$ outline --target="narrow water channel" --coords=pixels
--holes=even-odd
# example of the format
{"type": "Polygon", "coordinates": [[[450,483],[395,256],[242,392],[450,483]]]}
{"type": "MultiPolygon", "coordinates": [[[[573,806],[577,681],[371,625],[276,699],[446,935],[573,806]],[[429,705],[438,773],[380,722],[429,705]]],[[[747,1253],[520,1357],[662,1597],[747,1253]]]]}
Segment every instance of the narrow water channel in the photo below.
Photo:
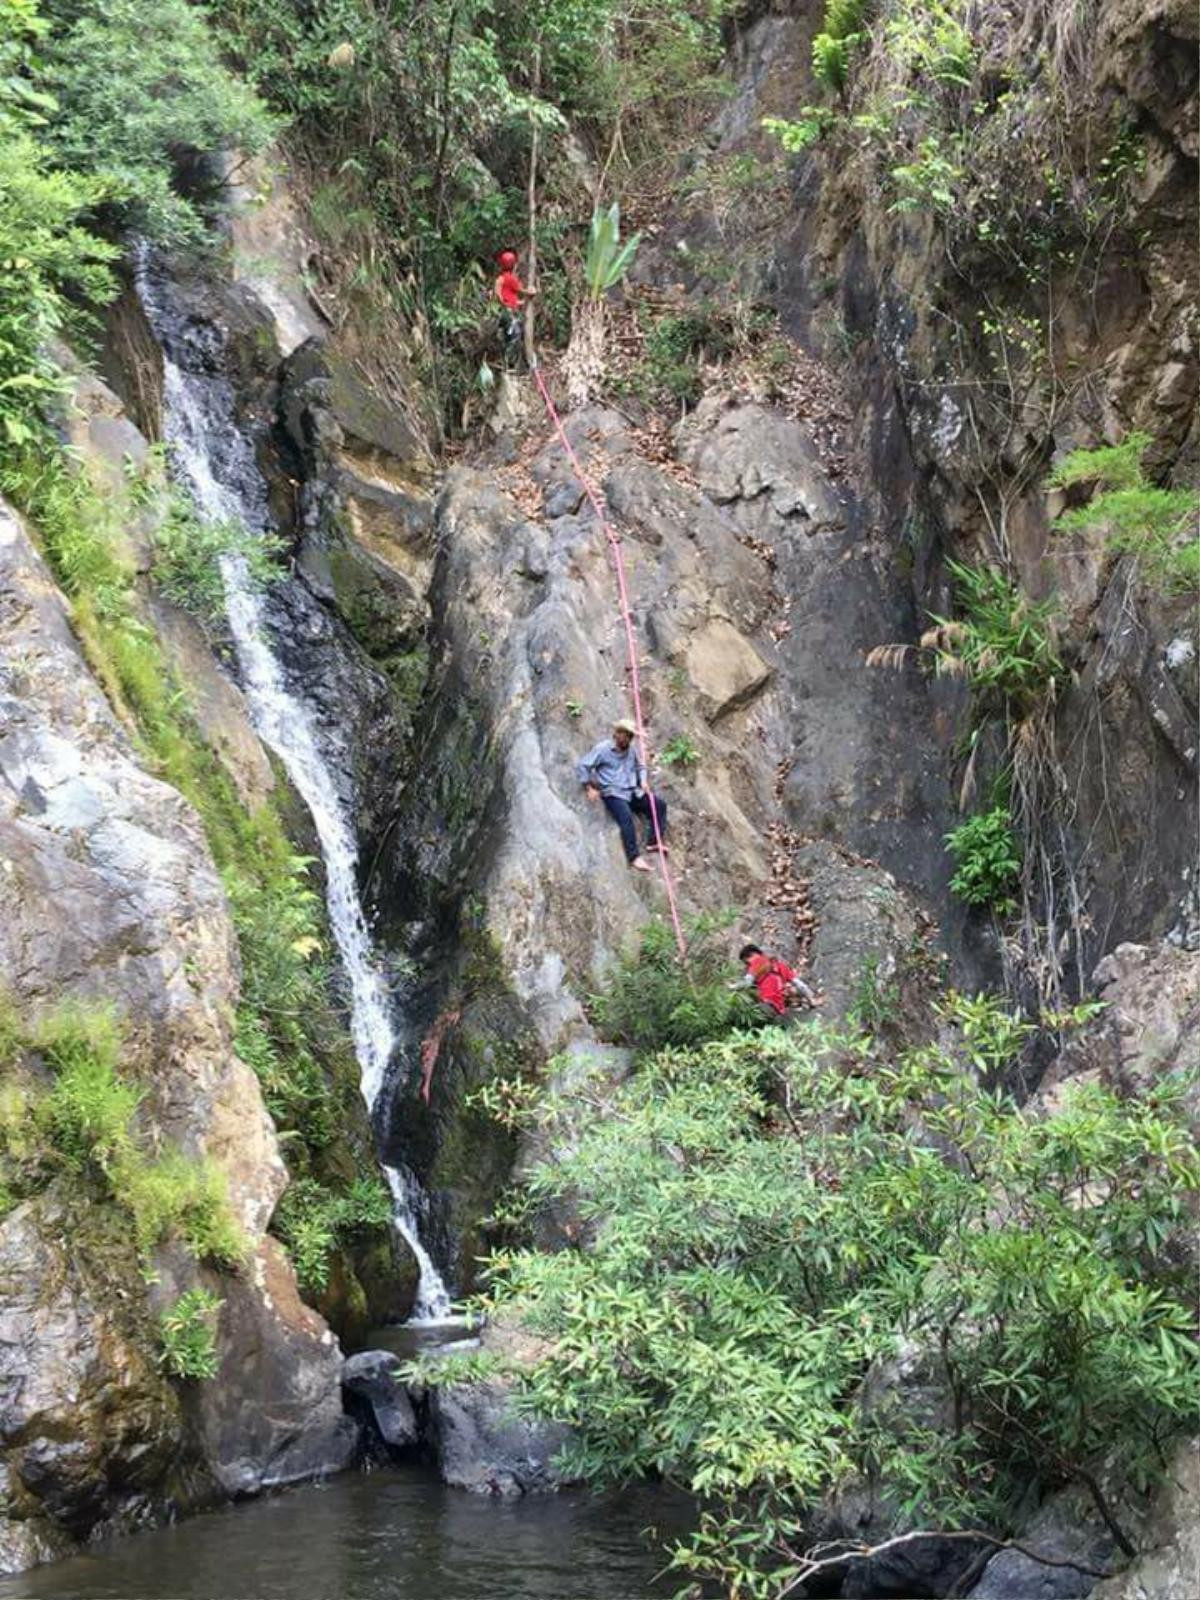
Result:
{"type": "Polygon", "coordinates": [[[643,1531],[654,1525],[667,1534],[683,1526],[683,1506],[649,1488],[606,1497],[574,1492],[502,1502],[449,1489],[418,1467],[355,1474],[192,1518],[177,1525],[127,1538],[12,1579],[0,1580],[0,1600],[651,1600],[679,1589],[679,1575],[659,1577],[665,1558],[643,1531]]]}

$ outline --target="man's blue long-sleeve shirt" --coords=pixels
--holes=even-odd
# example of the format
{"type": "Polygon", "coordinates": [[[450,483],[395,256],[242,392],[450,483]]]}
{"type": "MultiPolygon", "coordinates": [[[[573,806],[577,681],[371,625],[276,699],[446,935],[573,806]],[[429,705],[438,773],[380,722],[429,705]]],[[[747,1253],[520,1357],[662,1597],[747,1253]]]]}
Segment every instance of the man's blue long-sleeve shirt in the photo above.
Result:
{"type": "Polygon", "coordinates": [[[580,784],[597,786],[603,796],[614,795],[627,800],[646,787],[646,773],[638,758],[633,743],[622,753],[611,738],[600,742],[577,763],[575,771],[580,784]]]}

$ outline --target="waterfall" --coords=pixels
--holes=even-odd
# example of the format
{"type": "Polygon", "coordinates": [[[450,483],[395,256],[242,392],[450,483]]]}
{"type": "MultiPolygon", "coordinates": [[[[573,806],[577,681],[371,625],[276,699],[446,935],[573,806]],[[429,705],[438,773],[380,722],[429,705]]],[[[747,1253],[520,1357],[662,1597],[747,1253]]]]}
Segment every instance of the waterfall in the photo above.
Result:
{"type": "MultiPolygon", "coordinates": [[[[351,991],[351,1031],[367,1108],[373,1112],[395,1043],[388,993],[377,963],[358,890],[356,841],[353,827],[319,743],[311,709],[289,689],[266,627],[263,590],[252,581],[243,558],[232,554],[221,559],[226,613],[240,669],[241,684],[257,734],[278,757],[313,818],[325,867],[329,921],[351,991]]],[[[138,261],[137,286],[146,314],[159,338],[163,365],[163,429],[174,473],[204,520],[236,523],[266,534],[271,526],[266,487],[248,440],[236,422],[232,390],[221,376],[182,370],[163,335],[168,316],[151,282],[143,255],[138,261]]],[[[447,1289],[419,1236],[415,1180],[400,1168],[383,1167],[394,1201],[394,1226],[416,1258],[420,1274],[412,1320],[437,1321],[449,1315],[450,1303],[447,1289]]]]}

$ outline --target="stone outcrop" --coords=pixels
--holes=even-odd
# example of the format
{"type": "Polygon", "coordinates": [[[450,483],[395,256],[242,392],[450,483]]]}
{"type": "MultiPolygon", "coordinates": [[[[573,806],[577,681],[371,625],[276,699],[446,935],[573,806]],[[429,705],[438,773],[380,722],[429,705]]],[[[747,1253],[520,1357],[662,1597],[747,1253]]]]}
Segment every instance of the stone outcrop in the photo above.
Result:
{"type": "Polygon", "coordinates": [[[501,1385],[478,1383],[437,1388],[429,1398],[429,1432],[440,1475],[448,1485],[478,1494],[506,1497],[554,1491],[564,1482],[552,1463],[568,1437],[565,1427],[528,1422],[512,1415],[507,1390],[501,1385]]]}
{"type": "Polygon", "coordinates": [[[1100,1583],[1091,1592],[1091,1600],[1188,1600],[1194,1595],[1200,1571],[1200,1444],[1193,1440],[1176,1451],[1166,1483],[1156,1497],[1142,1542],[1144,1551],[1125,1572],[1100,1583]]]}
{"type": "Polygon", "coordinates": [[[407,1390],[398,1377],[398,1357],[387,1350],[367,1350],[350,1357],[343,1368],[342,1383],[349,1409],[366,1417],[388,1451],[403,1452],[416,1445],[420,1436],[416,1412],[407,1390]]]}
{"type": "MultiPolygon", "coordinates": [[[[1151,436],[1147,465],[1158,480],[1194,485],[1198,472],[1195,211],[1197,19],[1189,0],[1104,0],[1063,77],[1098,151],[1135,117],[1137,146],[1128,213],[1089,266],[1085,293],[1074,258],[1045,295],[987,257],[953,258],[932,209],[899,207],[868,150],[832,136],[793,161],[789,182],[763,191],[762,205],[722,207],[721,164],[780,160],[762,116],[795,117],[800,107],[826,99],[809,68],[817,12],[758,18],[737,41],[732,99],[714,121],[696,171],[712,165],[714,188],[666,217],[639,268],[702,303],[723,291],[700,263],[736,260],[742,291],[775,305],[788,332],[839,368],[849,413],[833,422],[860,508],[845,507],[850,525],[873,544],[878,580],[862,566],[850,608],[834,606],[821,578],[793,565],[783,587],[796,595],[786,653],[848,624],[870,644],[916,641],[929,613],[948,614],[951,598],[945,558],[1007,561],[1034,598],[1057,592],[1067,673],[1058,685],[1052,761],[1061,771],[1041,803],[1056,806],[1054,845],[1062,881],[1049,940],[1074,988],[1118,938],[1195,940],[1197,624],[1193,598],[1158,593],[1096,534],[1067,535],[1050,520],[1063,505],[1041,485],[1052,463],[1076,447],[1115,442],[1137,428],[1151,436]],[[1007,370],[1012,397],[992,403],[1005,366],[974,333],[979,320],[1017,314],[1041,322],[1054,306],[1053,373],[1007,370]]],[[[947,808],[937,790],[962,727],[962,701],[949,693],[924,701],[945,756],[888,765],[889,730],[908,726],[873,673],[874,714],[861,721],[854,706],[862,675],[844,673],[836,648],[808,651],[812,697],[843,701],[842,738],[877,740],[885,776],[873,814],[854,817],[837,805],[842,840],[907,881],[934,883],[947,808]]],[[[1061,8],[1046,6],[977,18],[987,60],[1018,83],[1038,81],[1038,48],[1056,49],[1061,8]]],[[[740,493],[752,520],[778,515],[795,481],[771,463],[771,430],[756,432],[768,461],[718,462],[713,470],[724,494],[740,493]]],[[[799,704],[799,744],[788,802],[801,817],[837,794],[815,792],[808,771],[836,770],[837,755],[815,750],[799,704]]],[[[820,387],[808,385],[789,402],[814,435],[831,424],[820,387]]],[[[954,952],[979,937],[978,921],[934,904],[954,952]]],[[[881,32],[855,58],[868,75],[888,49],[881,32]]]]}
{"type": "MultiPolygon", "coordinates": [[[[731,948],[748,935],[795,955],[797,931],[774,889],[781,865],[804,879],[802,838],[823,840],[833,874],[824,891],[831,932],[826,958],[818,926],[813,960],[824,962],[843,1008],[870,959],[890,969],[916,938],[923,903],[956,929],[965,921],[946,893],[948,867],[939,834],[952,820],[945,773],[954,689],[865,670],[865,650],[906,624],[855,506],[833,485],[799,425],[764,407],[705,403],[680,431],[678,460],[650,461],[637,433],[615,412],[593,408],[568,419],[569,437],[609,504],[629,572],[656,786],[671,808],[672,864],[684,914],[732,908],[731,948]],[[890,873],[836,852],[835,840],[894,862],[890,873]],[[692,765],[668,763],[673,742],[694,752],[692,765]],[[878,915],[861,916],[852,897],[861,888],[878,915]]],[[[407,1000],[413,1065],[421,1037],[439,1039],[429,1110],[409,1111],[415,1089],[398,1080],[389,1146],[420,1173],[449,1239],[485,1203],[485,1186],[447,1170],[446,1154],[464,1141],[464,1095],[500,1061],[590,1038],[584,999],[649,916],[666,913],[661,885],[627,872],[614,827],[579,791],[574,762],[628,710],[625,643],[607,545],[563,447],[544,429],[505,467],[451,470],[437,506],[430,689],[418,721],[412,762],[373,881],[385,926],[416,955],[422,979],[407,1000]]],[[[994,960],[985,943],[960,942],[962,972],[971,976],[994,960]]],[[[486,1132],[471,1124],[471,1141],[487,1152],[486,1132]]]]}
{"type": "MultiPolygon", "coordinates": [[[[145,1088],[139,1119],[144,1138],[210,1158],[226,1177],[233,1209],[256,1255],[246,1268],[216,1284],[225,1303],[217,1332],[223,1381],[184,1402],[158,1368],[147,1288],[129,1244],[106,1238],[101,1213],[74,1215],[54,1190],[16,1208],[0,1224],[0,1302],[5,1350],[0,1424],[7,1459],[9,1516],[32,1527],[7,1540],[16,1560],[102,1525],[127,1526],[154,1514],[345,1464],[350,1442],[338,1399],[339,1351],[323,1321],[300,1304],[291,1267],[263,1235],[286,1176],[257,1081],[231,1047],[231,1019],[238,983],[236,950],[224,896],[197,818],[178,793],[139,766],[131,743],[85,666],[59,595],[19,521],[4,507],[0,523],[0,856],[5,912],[0,922],[0,975],[9,1000],[31,1020],[65,1001],[112,1005],[127,1026],[126,1068],[145,1088]]],[[[166,1256],[158,1301],[195,1281],[195,1271],[166,1256]]]]}
{"type": "Polygon", "coordinates": [[[1185,1104],[1193,1130],[1200,1136],[1200,1084],[1195,1080],[1200,1069],[1200,953],[1182,950],[1168,942],[1156,947],[1122,943],[1094,970],[1093,982],[1105,1007],[1101,1015],[1066,1045],[1041,1082],[1040,1098],[1052,1108],[1064,1084],[1084,1078],[1098,1079],[1123,1097],[1142,1097],[1171,1076],[1185,1086],[1185,1104]]]}

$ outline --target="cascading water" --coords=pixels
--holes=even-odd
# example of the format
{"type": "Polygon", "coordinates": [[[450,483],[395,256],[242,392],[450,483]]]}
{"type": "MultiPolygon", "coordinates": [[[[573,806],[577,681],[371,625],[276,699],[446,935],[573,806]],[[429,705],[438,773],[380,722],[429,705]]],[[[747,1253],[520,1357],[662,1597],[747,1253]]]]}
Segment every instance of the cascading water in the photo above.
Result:
{"type": "MultiPolygon", "coordinates": [[[[227,554],[221,561],[226,613],[239,664],[242,684],[256,732],[277,755],[313,817],[325,866],[330,924],[350,986],[352,1036],[361,1073],[361,1089],[369,1110],[375,1108],[395,1042],[388,995],[377,965],[358,892],[356,839],[329,766],[321,752],[310,709],[290,689],[270,642],[261,587],[253,582],[242,557],[227,554]]],[[[201,516],[215,522],[236,522],[265,535],[272,529],[266,487],[247,438],[237,425],[230,385],[208,371],[185,371],[174,358],[164,326],[168,320],[143,256],[137,272],[138,294],[161,344],[163,367],[163,428],[173,468],[201,516]]],[[[449,1316],[449,1292],[419,1237],[413,1179],[399,1168],[384,1167],[394,1203],[394,1225],[416,1257],[420,1275],[412,1320],[430,1322],[449,1316]]]]}

